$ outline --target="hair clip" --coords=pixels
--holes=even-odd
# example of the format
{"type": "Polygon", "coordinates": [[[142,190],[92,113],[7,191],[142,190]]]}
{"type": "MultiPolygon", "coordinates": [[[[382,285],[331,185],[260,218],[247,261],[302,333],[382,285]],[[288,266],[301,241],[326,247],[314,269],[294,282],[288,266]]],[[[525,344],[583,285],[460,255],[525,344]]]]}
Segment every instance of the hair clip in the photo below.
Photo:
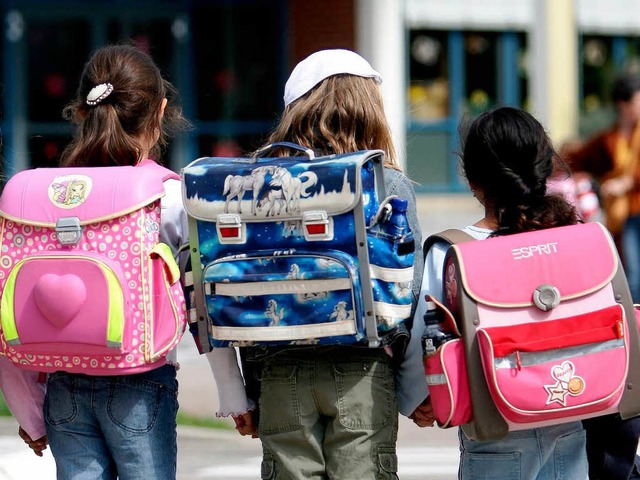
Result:
{"type": "Polygon", "coordinates": [[[113,85],[109,83],[102,83],[92,88],[88,94],[86,98],[86,103],[91,106],[94,106],[101,102],[111,94],[113,90],[113,85]]]}

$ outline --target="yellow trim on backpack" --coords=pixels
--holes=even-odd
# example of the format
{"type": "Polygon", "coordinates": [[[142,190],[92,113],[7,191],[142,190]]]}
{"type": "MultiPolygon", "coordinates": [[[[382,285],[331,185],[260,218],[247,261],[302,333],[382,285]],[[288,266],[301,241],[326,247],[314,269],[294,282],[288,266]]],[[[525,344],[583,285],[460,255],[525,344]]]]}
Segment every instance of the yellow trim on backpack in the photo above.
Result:
{"type": "Polygon", "coordinates": [[[170,248],[167,244],[163,243],[157,243],[153,248],[150,253],[151,256],[156,255],[160,257],[168,268],[169,277],[168,278],[169,283],[172,285],[179,280],[180,276],[180,271],[176,261],[170,248]]]}
{"type": "Polygon", "coordinates": [[[119,280],[113,271],[105,265],[100,265],[106,279],[108,288],[109,307],[107,329],[107,345],[111,347],[122,347],[124,328],[124,295],[119,280]]]}
{"type": "Polygon", "coordinates": [[[13,300],[17,273],[24,261],[20,261],[10,273],[5,284],[0,305],[0,322],[2,326],[3,334],[6,340],[10,344],[19,344],[19,337],[15,321],[14,308],[13,300]]]}

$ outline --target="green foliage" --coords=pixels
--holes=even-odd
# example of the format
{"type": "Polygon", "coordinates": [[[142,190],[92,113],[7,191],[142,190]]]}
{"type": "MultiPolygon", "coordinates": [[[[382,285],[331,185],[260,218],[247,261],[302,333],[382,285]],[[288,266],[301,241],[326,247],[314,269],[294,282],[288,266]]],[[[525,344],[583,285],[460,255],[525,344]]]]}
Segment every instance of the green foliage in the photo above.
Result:
{"type": "Polygon", "coordinates": [[[0,394],[0,416],[11,416],[11,414],[1,393],[0,394]]]}
{"type": "Polygon", "coordinates": [[[230,430],[234,427],[229,423],[223,420],[217,418],[205,417],[199,417],[187,414],[183,412],[178,412],[177,419],[178,425],[182,425],[189,426],[230,430]]]}

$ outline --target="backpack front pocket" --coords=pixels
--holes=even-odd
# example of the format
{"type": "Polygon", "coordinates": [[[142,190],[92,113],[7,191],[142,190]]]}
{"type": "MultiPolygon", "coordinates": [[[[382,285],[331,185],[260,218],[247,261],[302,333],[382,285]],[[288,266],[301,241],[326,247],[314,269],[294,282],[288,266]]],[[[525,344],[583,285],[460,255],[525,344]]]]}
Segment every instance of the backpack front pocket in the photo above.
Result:
{"type": "Polygon", "coordinates": [[[18,351],[31,354],[115,354],[130,348],[124,342],[127,325],[124,319],[130,317],[128,287],[118,265],[102,256],[88,252],[71,255],[48,253],[44,252],[24,259],[16,264],[9,274],[2,295],[0,315],[3,334],[8,344],[18,351]]]}
{"type": "Polygon", "coordinates": [[[204,284],[207,307],[211,323],[211,335],[214,340],[240,344],[265,343],[299,344],[350,343],[363,339],[362,308],[353,290],[359,286],[359,279],[355,265],[348,255],[333,251],[322,254],[299,252],[277,255],[272,252],[222,258],[208,265],[204,271],[204,284]]]}
{"type": "Polygon", "coordinates": [[[470,421],[472,417],[471,396],[468,382],[466,361],[463,340],[458,338],[446,342],[438,348],[434,355],[424,356],[424,367],[435,418],[441,428],[463,425],[470,421]]]}
{"type": "Polygon", "coordinates": [[[186,322],[186,316],[183,291],[180,282],[180,271],[168,244],[158,243],[150,253],[151,286],[152,312],[146,318],[147,323],[146,327],[151,334],[147,336],[148,344],[145,349],[146,361],[155,361],[172,349],[180,341],[186,322]]]}
{"type": "Polygon", "coordinates": [[[522,424],[565,418],[575,415],[587,415],[605,411],[616,406],[620,399],[627,374],[629,357],[627,341],[628,332],[623,309],[619,304],[599,311],[561,319],[478,330],[478,339],[484,370],[492,397],[501,414],[509,421],[522,424]]]}

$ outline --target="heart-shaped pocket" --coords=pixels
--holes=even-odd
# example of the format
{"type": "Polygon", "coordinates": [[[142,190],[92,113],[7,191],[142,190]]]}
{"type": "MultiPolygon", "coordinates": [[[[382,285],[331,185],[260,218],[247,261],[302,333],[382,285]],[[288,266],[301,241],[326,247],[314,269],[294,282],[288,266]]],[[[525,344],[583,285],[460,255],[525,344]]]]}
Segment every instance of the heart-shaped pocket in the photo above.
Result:
{"type": "Polygon", "coordinates": [[[55,274],[45,274],[36,282],[33,292],[35,301],[38,308],[43,315],[50,323],[59,328],[66,326],[77,314],[83,305],[86,299],[86,287],[82,279],[76,275],[70,274],[59,275],[55,274]]]}

